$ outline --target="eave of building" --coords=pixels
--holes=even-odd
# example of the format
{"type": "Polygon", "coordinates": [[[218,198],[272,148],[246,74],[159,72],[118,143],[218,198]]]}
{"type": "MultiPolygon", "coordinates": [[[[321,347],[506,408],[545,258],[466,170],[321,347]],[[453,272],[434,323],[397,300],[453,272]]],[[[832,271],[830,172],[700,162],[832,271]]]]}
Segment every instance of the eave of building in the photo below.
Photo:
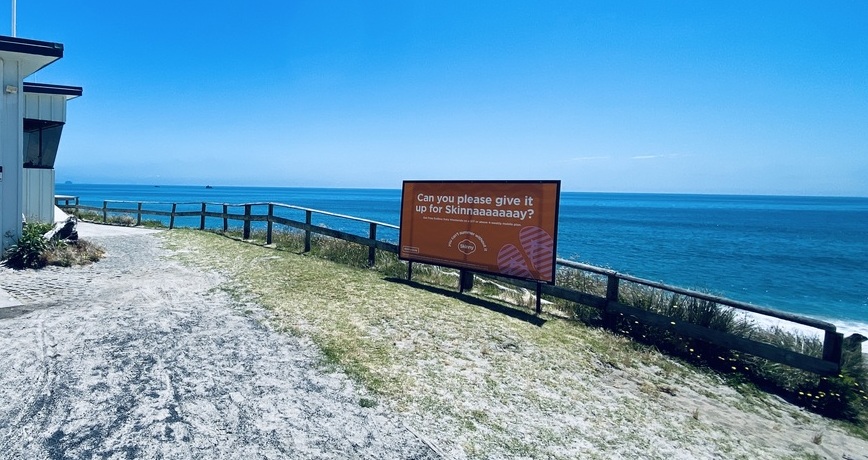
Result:
{"type": "Polygon", "coordinates": [[[63,45],[59,43],[48,42],[14,37],[0,36],[0,59],[7,60],[15,60],[21,63],[21,79],[32,74],[55,61],[63,57],[63,45]]]}
{"type": "Polygon", "coordinates": [[[83,92],[83,88],[74,86],[59,85],[31,82],[23,82],[23,90],[25,93],[46,94],[64,96],[67,100],[82,96],[83,92]]]}

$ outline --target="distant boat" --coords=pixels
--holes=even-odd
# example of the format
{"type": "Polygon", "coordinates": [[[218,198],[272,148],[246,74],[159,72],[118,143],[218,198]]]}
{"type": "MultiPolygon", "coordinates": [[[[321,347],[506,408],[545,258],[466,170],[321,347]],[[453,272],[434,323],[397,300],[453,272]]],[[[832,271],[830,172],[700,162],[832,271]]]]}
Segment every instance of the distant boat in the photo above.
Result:
{"type": "Polygon", "coordinates": [[[208,189],[213,189],[213,186],[209,185],[206,185],[205,188],[208,189]]]}

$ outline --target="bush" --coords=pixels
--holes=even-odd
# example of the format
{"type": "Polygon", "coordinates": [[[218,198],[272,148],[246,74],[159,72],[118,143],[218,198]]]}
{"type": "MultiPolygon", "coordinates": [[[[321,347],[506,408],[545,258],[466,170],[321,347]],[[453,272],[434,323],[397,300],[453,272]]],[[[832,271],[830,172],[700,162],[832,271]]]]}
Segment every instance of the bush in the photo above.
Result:
{"type": "Polygon", "coordinates": [[[52,224],[32,223],[25,223],[21,238],[14,244],[10,247],[5,255],[6,259],[5,264],[9,267],[15,269],[40,268],[45,266],[45,262],[41,256],[48,248],[50,243],[42,236],[53,228],[52,224]]]}
{"type": "Polygon", "coordinates": [[[141,221],[141,226],[147,228],[155,228],[157,229],[162,228],[166,228],[166,226],[162,221],[153,219],[146,219],[141,221]]]}
{"type": "Polygon", "coordinates": [[[66,242],[62,241],[50,242],[42,236],[53,228],[52,224],[32,223],[26,223],[23,228],[22,237],[7,251],[5,265],[14,269],[37,269],[50,265],[63,266],[82,265],[98,261],[104,253],[102,248],[83,240],[66,242]]]}
{"type": "MultiPolygon", "coordinates": [[[[399,278],[406,277],[407,267],[405,263],[399,260],[397,254],[379,250],[376,251],[376,264],[372,267],[368,267],[368,247],[358,244],[332,237],[314,234],[311,239],[311,255],[328,260],[357,268],[368,268],[376,270],[387,276],[399,278]]],[[[303,231],[281,231],[275,230],[272,234],[272,243],[277,249],[298,252],[303,251],[305,235],[303,231]]],[[[264,243],[266,238],[266,231],[254,228],[250,233],[250,240],[259,243],[264,243]]],[[[225,232],[214,230],[214,232],[236,238],[242,238],[242,231],[238,229],[230,229],[225,232]]]]}
{"type": "MultiPolygon", "coordinates": [[[[651,326],[629,316],[619,315],[612,325],[616,331],[642,343],[697,365],[707,367],[727,376],[736,388],[745,388],[744,383],[751,383],[823,415],[852,421],[865,427],[868,422],[868,400],[860,383],[868,380],[868,373],[861,363],[861,356],[854,357],[845,352],[840,375],[824,377],[711,343],[681,335],[667,328],[651,326]]],[[[623,283],[620,292],[621,303],[669,317],[674,321],[681,321],[765,343],[814,357],[822,357],[823,343],[821,338],[774,326],[766,327],[757,324],[734,309],[711,301],[693,298],[633,283],[623,283]]]]}
{"type": "Polygon", "coordinates": [[[102,221],[102,214],[94,211],[84,210],[76,209],[67,213],[76,217],[81,221],[100,222],[102,221]]]}
{"type": "Polygon", "coordinates": [[[125,226],[135,226],[137,220],[133,216],[126,214],[122,214],[120,215],[108,216],[108,223],[125,226]]]}
{"type": "MultiPolygon", "coordinates": [[[[68,214],[75,216],[81,221],[97,223],[104,223],[108,224],[133,227],[137,225],[137,219],[134,215],[126,214],[107,214],[105,222],[101,212],[86,210],[76,209],[74,210],[69,210],[68,214]]],[[[141,220],[141,226],[151,228],[164,228],[165,224],[159,220],[141,220]]]]}

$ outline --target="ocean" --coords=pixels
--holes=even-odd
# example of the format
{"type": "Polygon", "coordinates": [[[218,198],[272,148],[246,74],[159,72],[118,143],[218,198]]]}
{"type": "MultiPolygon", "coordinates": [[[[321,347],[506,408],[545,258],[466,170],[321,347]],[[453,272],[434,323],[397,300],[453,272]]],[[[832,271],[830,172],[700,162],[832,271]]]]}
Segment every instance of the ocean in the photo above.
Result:
{"type": "MultiPolygon", "coordinates": [[[[613,269],[619,272],[683,287],[711,292],[732,299],[834,322],[844,333],[859,332],[868,336],[868,198],[604,193],[561,192],[557,249],[558,257],[613,269]]],[[[401,190],[299,188],[172,186],[57,184],[56,194],[79,196],[83,205],[101,206],[103,200],[118,200],[191,203],[184,209],[199,210],[202,202],[217,203],[278,202],[399,225],[401,190]]],[[[368,225],[345,220],[315,217],[314,223],[365,235],[368,225]]],[[[397,241],[397,231],[378,229],[378,237],[397,241]]],[[[191,218],[178,224],[198,227],[198,218],[191,218]]],[[[303,214],[287,213],[287,217],[303,221],[303,214]]],[[[206,225],[218,228],[223,222],[216,219],[206,225]]]]}

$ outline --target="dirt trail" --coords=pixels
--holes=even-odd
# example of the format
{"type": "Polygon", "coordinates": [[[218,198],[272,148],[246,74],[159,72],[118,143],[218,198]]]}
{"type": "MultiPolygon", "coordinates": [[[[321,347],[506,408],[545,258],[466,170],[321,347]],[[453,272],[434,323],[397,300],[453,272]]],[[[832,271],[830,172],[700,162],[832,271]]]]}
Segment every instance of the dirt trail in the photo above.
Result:
{"type": "Polygon", "coordinates": [[[0,309],[0,459],[122,458],[437,458],[437,454],[405,427],[400,418],[381,409],[361,407],[365,393],[342,374],[322,367],[320,352],[308,341],[271,331],[246,312],[227,295],[218,287],[222,280],[218,274],[196,272],[167,259],[158,239],[144,231],[93,228],[85,225],[80,233],[108,250],[104,261],[85,267],[17,272],[0,267],[0,286],[25,305],[0,309]]]}

